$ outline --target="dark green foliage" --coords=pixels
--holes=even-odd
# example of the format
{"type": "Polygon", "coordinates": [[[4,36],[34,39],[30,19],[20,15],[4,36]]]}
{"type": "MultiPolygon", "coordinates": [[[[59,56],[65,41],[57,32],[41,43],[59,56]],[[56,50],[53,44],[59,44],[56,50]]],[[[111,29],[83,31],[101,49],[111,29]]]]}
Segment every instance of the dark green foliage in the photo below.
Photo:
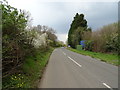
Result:
{"type": "Polygon", "coordinates": [[[92,51],[93,49],[93,41],[89,40],[86,40],[85,43],[85,50],[92,51]]]}
{"type": "Polygon", "coordinates": [[[107,41],[105,46],[106,52],[116,52],[120,49],[118,49],[119,45],[118,40],[118,36],[117,35],[115,36],[109,39],[111,40],[107,41]]]}
{"type": "Polygon", "coordinates": [[[25,12],[20,10],[19,12],[16,8],[12,7],[5,2],[2,5],[1,3],[2,11],[2,53],[3,57],[2,59],[3,77],[5,77],[15,72],[20,70],[16,70],[17,68],[21,66],[24,59],[26,55],[31,54],[32,50],[33,50],[32,46],[31,41],[27,35],[27,31],[26,33],[25,28],[27,25],[28,17],[29,17],[25,12]]]}
{"type": "Polygon", "coordinates": [[[78,12],[75,16],[70,28],[68,35],[68,43],[72,48],[76,48],[76,44],[77,46],[82,39],[82,35],[84,32],[90,30],[88,31],[92,30],[90,29],[91,28],[87,29],[87,22],[85,18],[84,20],[84,14],[80,14],[79,16],[78,12]]]}

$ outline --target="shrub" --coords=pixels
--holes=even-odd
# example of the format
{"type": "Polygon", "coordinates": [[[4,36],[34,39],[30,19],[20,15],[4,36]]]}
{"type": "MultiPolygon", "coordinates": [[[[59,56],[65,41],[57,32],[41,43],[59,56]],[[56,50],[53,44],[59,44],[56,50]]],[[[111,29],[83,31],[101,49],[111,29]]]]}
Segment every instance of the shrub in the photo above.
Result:
{"type": "Polygon", "coordinates": [[[93,49],[93,41],[89,40],[88,40],[86,41],[85,42],[85,50],[92,51],[93,49]]]}
{"type": "Polygon", "coordinates": [[[19,70],[17,70],[22,64],[26,55],[31,54],[31,53],[33,49],[32,49],[33,47],[31,43],[30,44],[31,39],[28,38],[25,29],[27,25],[29,14],[28,16],[26,12],[21,10],[19,11],[15,8],[10,6],[9,4],[8,6],[8,3],[4,1],[4,2],[5,3],[1,4],[2,10],[2,27],[3,25],[2,32],[3,30],[2,35],[2,47],[3,45],[2,49],[3,53],[2,51],[3,58],[2,56],[2,67],[3,77],[5,77],[16,72],[19,72],[19,70]]]}

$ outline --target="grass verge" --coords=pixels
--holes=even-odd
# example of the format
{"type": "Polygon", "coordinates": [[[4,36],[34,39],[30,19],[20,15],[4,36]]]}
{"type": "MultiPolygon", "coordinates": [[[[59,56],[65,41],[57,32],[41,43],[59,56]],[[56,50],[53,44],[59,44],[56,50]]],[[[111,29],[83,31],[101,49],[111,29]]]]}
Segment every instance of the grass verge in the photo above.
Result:
{"type": "Polygon", "coordinates": [[[43,71],[48,61],[51,54],[54,49],[55,48],[50,48],[50,49],[44,52],[42,52],[38,50],[34,53],[36,54],[32,56],[27,56],[24,63],[23,64],[22,68],[20,69],[22,69],[22,73],[18,73],[5,78],[4,78],[2,87],[6,89],[9,88],[37,88],[38,82],[38,81],[42,76],[43,71]]]}
{"type": "Polygon", "coordinates": [[[91,56],[92,58],[96,58],[101,60],[102,61],[112,64],[118,66],[120,65],[120,63],[118,59],[118,55],[112,54],[108,54],[95,52],[87,51],[81,50],[79,51],[75,49],[69,48],[67,48],[67,49],[80,54],[85,55],[91,56]]]}

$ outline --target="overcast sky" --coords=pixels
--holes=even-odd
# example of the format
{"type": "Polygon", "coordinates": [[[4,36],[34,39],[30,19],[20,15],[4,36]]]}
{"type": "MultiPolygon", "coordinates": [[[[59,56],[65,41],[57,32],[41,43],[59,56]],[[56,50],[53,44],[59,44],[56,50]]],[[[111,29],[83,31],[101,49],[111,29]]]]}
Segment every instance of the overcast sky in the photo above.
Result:
{"type": "Polygon", "coordinates": [[[41,25],[45,25],[51,27],[56,30],[59,41],[60,40],[65,42],[67,39],[67,34],[69,30],[71,22],[72,22],[73,18],[77,12],[78,13],[81,14],[82,12],[85,16],[85,20],[86,19],[88,23],[88,27],[90,27],[94,30],[96,30],[104,25],[111,24],[109,23],[117,22],[118,18],[118,0],[104,0],[100,1],[96,0],[85,0],[83,3],[83,0],[79,1],[77,0],[69,1],[71,0],[64,1],[66,0],[43,0],[45,1],[39,0],[7,0],[9,4],[19,9],[22,9],[30,12],[31,14],[32,19],[33,17],[32,25],[36,25],[40,24],[41,25]]]}

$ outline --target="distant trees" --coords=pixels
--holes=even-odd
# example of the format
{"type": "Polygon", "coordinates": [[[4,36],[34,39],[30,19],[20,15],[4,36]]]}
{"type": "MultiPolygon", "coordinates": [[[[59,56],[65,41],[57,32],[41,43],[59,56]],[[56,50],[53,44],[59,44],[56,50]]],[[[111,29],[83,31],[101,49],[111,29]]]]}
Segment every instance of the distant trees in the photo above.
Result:
{"type": "Polygon", "coordinates": [[[82,39],[82,36],[85,32],[90,31],[91,32],[92,31],[91,28],[87,28],[88,26],[87,27],[87,22],[85,18],[84,20],[84,14],[80,14],[76,13],[76,14],[73,21],[72,22],[68,35],[68,46],[69,44],[72,48],[76,48],[76,44],[77,46],[82,39]]]}
{"type": "Polygon", "coordinates": [[[104,26],[101,28],[93,32],[87,32],[83,34],[83,40],[86,40],[85,44],[86,43],[85,49],[90,51],[99,52],[110,52],[115,53],[119,51],[119,47],[118,34],[118,23],[114,23],[104,26]]]}
{"type": "Polygon", "coordinates": [[[43,25],[44,26],[40,25],[35,26],[29,27],[30,28],[26,30],[29,32],[27,32],[29,37],[34,40],[33,41],[34,46],[39,47],[44,44],[42,44],[43,41],[45,45],[43,46],[47,47],[44,49],[47,49],[49,47],[57,47],[64,46],[64,44],[60,41],[57,39],[56,32],[53,28],[43,25]]]}
{"type": "Polygon", "coordinates": [[[85,40],[85,50],[93,51],[98,52],[117,52],[119,47],[119,43],[118,41],[119,37],[118,32],[118,23],[115,23],[107,25],[101,28],[100,29],[93,32],[92,33],[92,29],[90,28],[88,28],[86,19],[84,19],[84,14],[80,14],[76,13],[76,14],[73,21],[72,22],[68,35],[68,43],[67,41],[68,45],[69,45],[73,48],[76,48],[76,45],[79,45],[81,40],[85,40]]]}
{"type": "Polygon", "coordinates": [[[96,31],[92,33],[92,39],[94,42],[93,51],[100,52],[117,52],[118,50],[119,45],[118,38],[118,23],[112,23],[114,24],[110,24],[102,27],[101,29],[97,30],[96,31]]]}

